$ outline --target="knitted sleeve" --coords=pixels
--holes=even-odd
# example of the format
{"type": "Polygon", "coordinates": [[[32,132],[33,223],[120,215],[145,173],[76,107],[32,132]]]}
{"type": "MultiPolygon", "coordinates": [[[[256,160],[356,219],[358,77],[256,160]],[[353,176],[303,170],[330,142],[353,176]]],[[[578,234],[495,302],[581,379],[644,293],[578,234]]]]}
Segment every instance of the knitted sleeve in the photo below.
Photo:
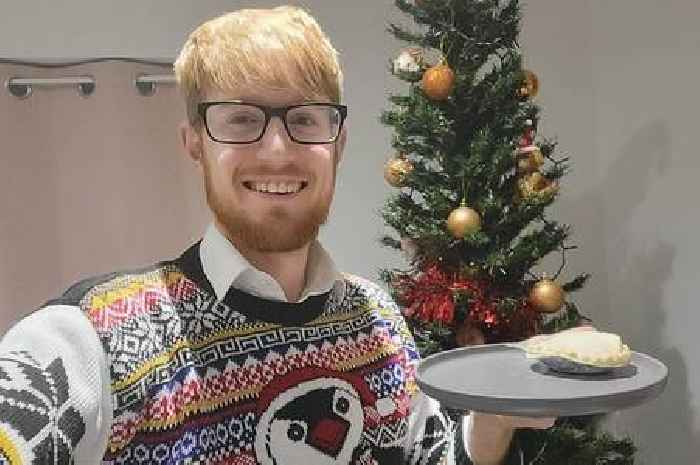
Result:
{"type": "Polygon", "coordinates": [[[419,390],[415,383],[415,371],[419,362],[419,355],[412,337],[406,327],[403,339],[404,349],[408,367],[406,371],[407,377],[407,385],[410,393],[410,412],[407,439],[405,449],[407,463],[411,465],[471,465],[466,441],[467,436],[465,432],[469,426],[469,416],[460,416],[455,422],[438,401],[428,396],[419,390]]]}
{"type": "MultiPolygon", "coordinates": [[[[468,438],[472,423],[472,417],[466,412],[462,415],[451,414],[436,400],[421,392],[416,384],[416,370],[420,360],[419,352],[406,322],[397,305],[390,300],[387,303],[390,310],[395,341],[402,346],[406,362],[406,385],[410,395],[410,410],[408,430],[405,446],[406,463],[410,465],[474,465],[470,458],[468,438]]],[[[522,460],[518,445],[514,441],[508,450],[504,463],[510,465],[522,465],[522,460]]]]}
{"type": "Polygon", "coordinates": [[[376,304],[382,313],[382,317],[387,324],[393,344],[398,350],[404,363],[405,387],[409,397],[409,409],[408,426],[404,444],[405,463],[409,465],[471,465],[464,433],[469,425],[469,416],[460,416],[455,422],[439,402],[421,392],[416,383],[416,369],[421,358],[413,337],[399,308],[389,295],[375,286],[372,293],[377,300],[376,304]]]}
{"type": "Polygon", "coordinates": [[[102,346],[90,322],[76,306],[53,305],[44,307],[18,322],[0,341],[0,464],[100,464],[105,449],[112,415],[108,367],[102,346]]]}

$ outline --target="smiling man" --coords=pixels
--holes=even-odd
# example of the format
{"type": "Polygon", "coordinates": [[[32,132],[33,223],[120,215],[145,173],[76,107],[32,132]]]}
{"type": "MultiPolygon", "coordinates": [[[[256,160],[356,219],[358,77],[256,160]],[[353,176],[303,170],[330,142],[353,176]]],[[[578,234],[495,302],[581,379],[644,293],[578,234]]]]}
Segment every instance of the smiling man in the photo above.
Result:
{"type": "Polygon", "coordinates": [[[201,171],[213,220],[202,239],[188,248],[181,256],[140,269],[100,276],[78,283],[12,328],[0,343],[0,462],[12,464],[177,464],[181,463],[293,465],[340,464],[380,465],[413,464],[502,463],[516,427],[548,427],[552,421],[471,413],[455,422],[415,386],[418,352],[399,310],[382,289],[366,280],[339,272],[316,237],[328,214],[347,136],[346,107],[341,104],[342,77],[335,50],[312,17],[296,7],[282,7],[270,10],[243,10],[216,18],[200,26],[189,37],[174,66],[187,108],[187,120],[180,129],[183,147],[201,171]]]}

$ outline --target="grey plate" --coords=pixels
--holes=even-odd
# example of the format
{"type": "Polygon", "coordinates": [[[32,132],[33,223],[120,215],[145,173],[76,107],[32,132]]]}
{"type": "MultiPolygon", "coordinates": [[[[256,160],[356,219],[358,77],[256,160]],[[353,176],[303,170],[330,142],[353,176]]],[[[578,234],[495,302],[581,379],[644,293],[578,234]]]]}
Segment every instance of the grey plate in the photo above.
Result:
{"type": "Polygon", "coordinates": [[[417,382],[423,392],[447,406],[459,409],[520,416],[570,416],[603,413],[624,409],[644,403],[657,397],[663,390],[667,382],[668,370],[664,364],[654,358],[634,351],[629,365],[604,374],[577,375],[559,373],[551,370],[538,360],[526,358],[523,350],[504,344],[493,344],[456,349],[433,355],[423,360],[417,371],[417,382]]]}

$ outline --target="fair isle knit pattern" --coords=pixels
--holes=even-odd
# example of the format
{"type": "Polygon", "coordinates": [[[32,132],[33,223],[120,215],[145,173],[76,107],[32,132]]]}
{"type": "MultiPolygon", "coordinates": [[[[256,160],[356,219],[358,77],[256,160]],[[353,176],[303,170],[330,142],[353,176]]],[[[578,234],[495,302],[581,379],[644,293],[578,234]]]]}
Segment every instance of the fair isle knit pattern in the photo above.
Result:
{"type": "MultiPolygon", "coordinates": [[[[329,293],[309,320],[284,325],[272,318],[259,319],[257,309],[244,306],[238,298],[218,301],[202,272],[191,265],[198,249],[194,246],[179,259],[137,272],[116,273],[72,296],[94,325],[110,362],[113,416],[104,464],[169,464],[194,463],[218,465],[347,464],[377,465],[407,463],[428,464],[446,463],[448,452],[456,450],[452,440],[461,445],[461,429],[439,412],[422,419],[421,434],[412,444],[408,418],[417,392],[414,378],[418,352],[397,307],[377,285],[346,274],[344,298],[339,302],[335,293],[329,293]]],[[[245,300],[246,305],[275,306],[270,301],[254,298],[245,300]]]]}

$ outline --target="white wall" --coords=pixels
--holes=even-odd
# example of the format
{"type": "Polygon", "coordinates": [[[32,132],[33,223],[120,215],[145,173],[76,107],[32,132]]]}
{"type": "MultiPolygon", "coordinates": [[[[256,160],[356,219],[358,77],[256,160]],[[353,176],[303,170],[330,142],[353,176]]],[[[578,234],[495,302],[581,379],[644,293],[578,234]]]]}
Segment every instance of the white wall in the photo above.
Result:
{"type": "Polygon", "coordinates": [[[700,195],[700,187],[696,178],[700,165],[697,155],[698,105],[697,77],[700,72],[700,33],[696,21],[700,14],[700,3],[681,0],[668,1],[634,0],[570,2],[531,0],[525,14],[523,41],[530,66],[539,72],[543,85],[539,99],[545,110],[544,131],[549,135],[557,135],[562,148],[573,156],[574,170],[565,183],[563,196],[554,209],[556,217],[575,226],[574,239],[581,249],[570,257],[569,270],[592,272],[592,281],[575,299],[599,326],[621,333],[634,349],[655,355],[668,365],[671,379],[664,395],[651,404],[612,415],[607,425],[615,432],[631,434],[640,450],[639,464],[700,464],[700,399],[700,344],[697,337],[700,318],[694,297],[700,276],[698,271],[700,219],[695,202],[700,195]]]}
{"type": "Polygon", "coordinates": [[[694,297],[700,277],[697,266],[700,253],[696,240],[700,224],[696,202],[700,194],[696,175],[700,170],[700,160],[697,155],[698,107],[697,76],[700,72],[700,33],[696,20],[700,14],[700,5],[696,2],[674,0],[663,2],[637,0],[633,3],[594,4],[592,38],[595,100],[596,150],[599,159],[597,197],[602,205],[609,303],[600,314],[614,326],[623,328],[633,344],[641,350],[656,354],[670,366],[672,381],[665,396],[655,405],[620,416],[620,424],[649,440],[647,455],[652,463],[700,463],[700,398],[700,345],[698,338],[700,319],[694,297]],[[645,421],[651,415],[655,422],[645,421]]]}
{"type": "MultiPolygon", "coordinates": [[[[699,402],[700,372],[698,333],[700,318],[694,299],[700,249],[694,239],[700,231],[700,220],[693,205],[700,193],[700,184],[696,179],[700,162],[696,154],[700,28],[696,27],[700,4],[686,0],[654,0],[582,1],[531,0],[526,6],[522,40],[527,63],[543,80],[539,101],[545,109],[541,133],[559,138],[561,149],[572,155],[575,169],[564,183],[563,194],[553,211],[555,217],[573,225],[580,250],[569,257],[569,272],[592,272],[592,282],[574,298],[599,326],[621,333],[635,349],[658,356],[672,371],[665,395],[649,405],[613,415],[608,426],[619,433],[631,433],[640,449],[639,464],[700,464],[699,402]]],[[[375,244],[383,226],[375,213],[388,191],[381,178],[382,165],[389,153],[390,133],[376,122],[389,88],[400,86],[386,74],[387,60],[400,48],[384,30],[388,19],[397,16],[390,0],[313,0],[293,3],[305,5],[316,15],[341,52],[346,74],[346,100],[350,107],[350,141],[342,168],[333,216],[322,237],[344,269],[373,278],[378,267],[401,263],[399,257],[375,244]]],[[[0,56],[26,59],[113,56],[172,58],[188,32],[200,21],[221,12],[245,6],[272,6],[271,1],[87,1],[58,2],[28,0],[5,3],[0,30],[0,56]]]]}

